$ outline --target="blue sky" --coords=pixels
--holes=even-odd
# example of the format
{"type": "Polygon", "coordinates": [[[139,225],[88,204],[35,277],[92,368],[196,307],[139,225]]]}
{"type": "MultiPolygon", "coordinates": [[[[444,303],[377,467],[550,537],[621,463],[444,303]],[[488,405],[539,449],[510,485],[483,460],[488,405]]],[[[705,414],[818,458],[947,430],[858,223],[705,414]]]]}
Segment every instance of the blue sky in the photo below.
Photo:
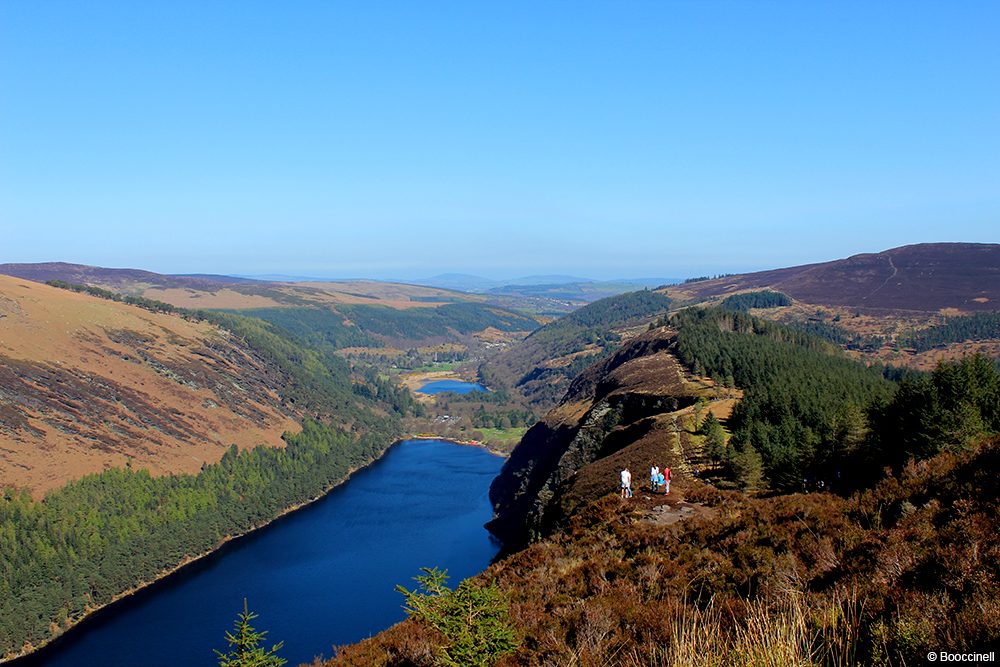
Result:
{"type": "Polygon", "coordinates": [[[675,277],[783,266],[928,241],[1000,242],[1000,3],[992,2],[369,2],[72,2],[9,0],[0,7],[0,262],[67,261],[172,272],[271,273],[402,278],[459,270],[497,277],[534,273],[675,277]]]}

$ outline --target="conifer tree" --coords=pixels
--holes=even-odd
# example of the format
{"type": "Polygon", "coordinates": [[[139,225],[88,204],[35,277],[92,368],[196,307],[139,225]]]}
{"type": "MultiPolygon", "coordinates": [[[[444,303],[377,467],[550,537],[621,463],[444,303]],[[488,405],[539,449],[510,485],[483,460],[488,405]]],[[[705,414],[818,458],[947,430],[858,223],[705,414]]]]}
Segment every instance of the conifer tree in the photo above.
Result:
{"type": "Polygon", "coordinates": [[[226,632],[225,638],[230,646],[229,651],[225,653],[215,650],[219,660],[219,667],[281,667],[288,661],[277,656],[277,651],[282,648],[283,642],[276,643],[269,651],[260,645],[267,633],[266,631],[258,631],[250,625],[251,621],[259,616],[255,613],[249,612],[246,599],[244,599],[244,610],[238,616],[234,624],[234,632],[226,632]]]}

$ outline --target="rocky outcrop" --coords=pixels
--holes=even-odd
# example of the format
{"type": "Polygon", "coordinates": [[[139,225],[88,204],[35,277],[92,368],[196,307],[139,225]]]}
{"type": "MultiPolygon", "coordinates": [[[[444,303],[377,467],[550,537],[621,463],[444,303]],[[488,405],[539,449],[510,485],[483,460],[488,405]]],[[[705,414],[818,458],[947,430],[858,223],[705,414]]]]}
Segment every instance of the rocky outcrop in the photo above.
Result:
{"type": "MultiPolygon", "coordinates": [[[[676,340],[670,330],[660,328],[634,338],[608,359],[592,366],[575,379],[559,405],[528,431],[491,486],[490,493],[496,516],[487,526],[510,549],[518,548],[563,526],[575,505],[613,489],[614,465],[606,470],[598,463],[611,461],[616,454],[652,433],[659,433],[663,422],[659,418],[691,405],[706,392],[706,387],[690,378],[671,352],[676,340]],[[598,468],[603,481],[595,485],[593,470],[598,468]]],[[[657,441],[657,456],[666,451],[666,438],[657,441]]],[[[634,470],[637,485],[644,478],[637,464],[634,470]]]]}

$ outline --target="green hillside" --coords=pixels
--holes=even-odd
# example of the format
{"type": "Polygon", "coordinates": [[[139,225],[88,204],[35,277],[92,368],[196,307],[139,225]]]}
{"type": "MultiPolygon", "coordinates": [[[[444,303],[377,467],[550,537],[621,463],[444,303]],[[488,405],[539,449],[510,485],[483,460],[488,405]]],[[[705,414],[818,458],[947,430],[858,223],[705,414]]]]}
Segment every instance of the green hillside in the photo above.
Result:
{"type": "Polygon", "coordinates": [[[480,368],[480,376],[488,386],[500,386],[513,388],[542,410],[547,409],[559,399],[571,380],[585,368],[618,346],[621,338],[613,329],[663,313],[669,308],[670,299],[656,292],[643,290],[600,299],[536,330],[523,341],[487,360],[480,368]]]}

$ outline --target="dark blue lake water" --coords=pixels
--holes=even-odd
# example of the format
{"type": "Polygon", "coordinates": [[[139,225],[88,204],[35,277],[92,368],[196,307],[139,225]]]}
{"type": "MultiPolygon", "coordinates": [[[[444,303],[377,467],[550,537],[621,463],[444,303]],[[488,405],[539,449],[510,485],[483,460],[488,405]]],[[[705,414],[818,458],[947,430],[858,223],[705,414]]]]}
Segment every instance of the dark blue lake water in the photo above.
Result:
{"type": "Polygon", "coordinates": [[[434,394],[446,392],[452,392],[460,394],[465,394],[473,392],[487,392],[487,388],[477,383],[466,382],[457,380],[446,379],[429,382],[420,387],[418,392],[426,394],[434,394]]]}
{"type": "Polygon", "coordinates": [[[397,583],[413,588],[412,578],[422,566],[448,568],[452,585],[485,569],[499,547],[482,526],[492,516],[487,491],[503,460],[481,449],[435,440],[404,441],[390,449],[382,459],[360,472],[320,501],[287,516],[139,594],[96,615],[37,656],[14,664],[60,667],[210,666],[218,664],[212,649],[225,649],[223,633],[230,628],[246,597],[251,610],[260,614],[254,625],[269,632],[267,640],[286,642],[280,654],[293,666],[332,653],[331,647],[368,637],[404,618],[401,595],[393,590],[397,583]]]}

